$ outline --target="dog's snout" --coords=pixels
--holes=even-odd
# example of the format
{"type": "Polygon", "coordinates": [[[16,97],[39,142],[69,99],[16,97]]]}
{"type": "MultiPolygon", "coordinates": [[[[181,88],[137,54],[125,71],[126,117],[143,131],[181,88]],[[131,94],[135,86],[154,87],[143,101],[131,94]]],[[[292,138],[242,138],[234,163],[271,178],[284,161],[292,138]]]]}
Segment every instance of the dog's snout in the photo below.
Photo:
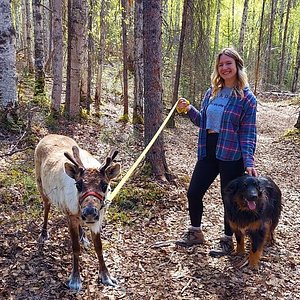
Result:
{"type": "Polygon", "coordinates": [[[258,199],[258,195],[254,194],[250,195],[248,198],[248,200],[253,201],[254,201],[258,199]]]}
{"type": "Polygon", "coordinates": [[[97,209],[95,207],[91,206],[86,206],[82,211],[81,216],[82,220],[88,223],[92,223],[99,220],[99,213],[97,209]]]}

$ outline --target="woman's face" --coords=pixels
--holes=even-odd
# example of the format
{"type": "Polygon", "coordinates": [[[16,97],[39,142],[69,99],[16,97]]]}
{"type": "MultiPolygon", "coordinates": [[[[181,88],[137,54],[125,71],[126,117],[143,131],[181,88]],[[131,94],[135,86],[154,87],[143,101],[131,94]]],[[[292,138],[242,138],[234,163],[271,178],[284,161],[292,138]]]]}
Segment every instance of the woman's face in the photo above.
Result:
{"type": "Polygon", "coordinates": [[[224,54],[223,53],[220,57],[219,63],[218,66],[218,72],[220,76],[225,82],[225,86],[232,87],[234,84],[237,78],[237,68],[236,63],[234,59],[224,54]]]}

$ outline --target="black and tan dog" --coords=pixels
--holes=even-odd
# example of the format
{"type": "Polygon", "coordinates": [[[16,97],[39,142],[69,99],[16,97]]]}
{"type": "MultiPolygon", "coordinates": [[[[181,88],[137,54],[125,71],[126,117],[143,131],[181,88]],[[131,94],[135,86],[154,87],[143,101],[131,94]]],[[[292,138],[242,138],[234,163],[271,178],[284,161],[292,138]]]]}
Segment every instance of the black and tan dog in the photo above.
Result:
{"type": "Polygon", "coordinates": [[[265,244],[274,242],[274,231],[279,221],[282,207],[281,200],[281,191],[271,178],[262,176],[256,177],[244,175],[229,183],[225,190],[224,197],[224,201],[225,215],[236,238],[237,244],[236,254],[245,254],[245,243],[244,239],[247,234],[250,238],[252,244],[249,259],[238,266],[243,266],[248,263],[251,268],[258,268],[258,264],[262,254],[265,244]]]}

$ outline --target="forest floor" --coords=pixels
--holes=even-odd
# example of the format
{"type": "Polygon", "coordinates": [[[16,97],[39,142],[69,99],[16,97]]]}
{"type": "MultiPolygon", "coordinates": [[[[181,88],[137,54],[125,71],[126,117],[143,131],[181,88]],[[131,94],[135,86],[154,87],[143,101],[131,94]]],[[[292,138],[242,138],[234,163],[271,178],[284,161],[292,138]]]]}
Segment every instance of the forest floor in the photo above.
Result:
{"type": "MultiPolygon", "coordinates": [[[[104,286],[97,281],[97,263],[94,249],[82,250],[81,263],[83,286],[81,293],[72,293],[66,286],[72,263],[71,248],[65,220],[58,210],[52,210],[49,223],[50,237],[43,249],[38,247],[37,240],[42,222],[42,206],[34,186],[33,163],[33,147],[24,151],[14,151],[22,147],[21,134],[9,135],[1,132],[0,165],[0,299],[36,300],[53,299],[110,299],[147,300],[246,299],[300,299],[300,217],[299,210],[300,190],[300,146],[299,135],[286,134],[296,122],[299,106],[287,99],[264,99],[259,96],[258,113],[258,139],[256,155],[256,163],[259,174],[271,176],[281,189],[283,197],[283,211],[276,233],[276,242],[274,246],[266,247],[258,271],[247,268],[239,269],[233,267],[233,257],[212,258],[207,253],[222,234],[223,222],[223,209],[220,197],[218,179],[211,187],[205,197],[203,228],[207,244],[186,249],[175,245],[174,240],[178,239],[188,226],[188,216],[186,194],[188,184],[196,159],[197,128],[186,118],[176,115],[176,129],[164,129],[167,162],[177,184],[158,183],[143,172],[136,172],[125,185],[116,201],[119,205],[112,203],[102,235],[105,260],[111,275],[118,279],[120,285],[116,288],[104,286]],[[10,152],[14,155],[4,155],[10,152]]],[[[101,118],[75,124],[61,120],[57,126],[47,127],[35,113],[32,118],[33,144],[50,131],[71,136],[82,146],[103,160],[110,148],[115,147],[120,151],[118,159],[122,165],[122,177],[142,151],[142,133],[134,130],[132,125],[116,122],[122,109],[121,103],[104,104],[101,118]]]]}

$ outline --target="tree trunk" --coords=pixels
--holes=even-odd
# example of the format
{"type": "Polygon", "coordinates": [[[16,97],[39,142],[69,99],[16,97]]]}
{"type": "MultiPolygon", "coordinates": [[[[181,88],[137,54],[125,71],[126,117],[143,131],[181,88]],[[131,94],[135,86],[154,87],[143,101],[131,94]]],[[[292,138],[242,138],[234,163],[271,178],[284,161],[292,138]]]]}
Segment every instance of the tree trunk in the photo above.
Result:
{"type": "Polygon", "coordinates": [[[27,65],[29,73],[33,74],[34,70],[33,61],[32,40],[32,33],[31,28],[32,30],[31,23],[32,25],[31,14],[31,7],[30,2],[29,0],[25,0],[26,21],[26,48],[27,46],[26,53],[27,65]]]}
{"type": "Polygon", "coordinates": [[[135,3],[134,41],[134,93],[133,116],[133,121],[132,119],[133,124],[143,124],[143,116],[144,84],[144,77],[143,54],[143,0],[136,0],[135,3]]]}
{"type": "Polygon", "coordinates": [[[213,55],[214,57],[218,51],[219,45],[219,31],[220,27],[221,13],[221,8],[220,10],[221,4],[221,0],[217,0],[217,14],[215,30],[214,44],[214,48],[213,55]]]}
{"type": "MultiPolygon", "coordinates": [[[[182,18],[181,32],[180,37],[180,41],[178,51],[177,62],[176,69],[174,86],[173,91],[172,103],[172,107],[174,106],[178,99],[179,81],[180,81],[181,67],[182,62],[183,50],[185,36],[187,19],[187,15],[188,9],[190,5],[190,0],[184,0],[182,18]]],[[[173,114],[170,119],[168,125],[171,129],[175,127],[174,114],[173,114]]]]}
{"type": "Polygon", "coordinates": [[[53,38],[53,51],[52,66],[53,80],[52,97],[51,108],[55,113],[60,111],[62,88],[62,81],[63,59],[63,43],[62,20],[62,4],[61,0],[53,0],[53,12],[52,16],[53,38]]]}
{"type": "Polygon", "coordinates": [[[300,130],[300,112],[299,110],[298,118],[296,124],[295,123],[294,127],[300,130]]]}
{"type": "Polygon", "coordinates": [[[32,4],[33,8],[34,31],[35,56],[35,95],[42,94],[44,93],[45,83],[44,60],[44,50],[42,30],[42,20],[40,0],[33,0],[32,4]]]}
{"type": "Polygon", "coordinates": [[[10,0],[1,0],[0,7],[0,106],[5,109],[6,107],[13,106],[17,101],[17,97],[16,92],[17,88],[16,63],[15,40],[15,31],[12,24],[11,8],[10,4],[10,0]]]}
{"type": "Polygon", "coordinates": [[[256,63],[255,72],[255,78],[254,93],[256,96],[257,92],[257,88],[259,77],[260,59],[261,45],[262,41],[263,23],[264,16],[265,4],[266,0],[263,0],[262,12],[261,13],[260,26],[259,37],[258,46],[256,63]]]}
{"type": "Polygon", "coordinates": [[[87,86],[86,101],[85,106],[87,110],[88,113],[90,113],[91,97],[91,92],[92,72],[92,59],[91,61],[93,39],[92,36],[92,27],[93,17],[94,5],[94,1],[90,0],[89,10],[88,25],[88,47],[87,54],[88,58],[87,69],[87,86]]]}
{"type": "Polygon", "coordinates": [[[247,24],[248,12],[248,6],[249,0],[245,0],[244,2],[244,6],[242,19],[240,31],[239,44],[239,51],[242,56],[243,56],[244,48],[244,41],[246,28],[247,24]]]}
{"type": "Polygon", "coordinates": [[[68,54],[67,75],[66,98],[66,113],[71,117],[79,117],[80,113],[80,94],[81,72],[82,63],[81,59],[83,55],[83,47],[86,17],[85,13],[82,12],[83,9],[81,0],[70,0],[68,3],[68,54]]]}
{"type": "Polygon", "coordinates": [[[266,57],[266,70],[265,75],[266,73],[265,83],[268,84],[272,82],[271,79],[271,52],[273,41],[274,28],[275,16],[276,12],[277,0],[273,0],[272,2],[271,0],[271,5],[270,22],[268,40],[267,52],[266,57]]]}
{"type": "Polygon", "coordinates": [[[122,10],[122,35],[123,55],[123,100],[124,110],[122,120],[126,122],[128,121],[128,61],[127,40],[127,27],[126,23],[127,11],[127,0],[121,0],[122,10]]]}
{"type": "Polygon", "coordinates": [[[297,55],[295,64],[295,68],[294,73],[292,85],[291,92],[295,93],[297,89],[298,78],[300,66],[300,30],[299,32],[298,42],[297,49],[297,55]]]}
{"type": "Polygon", "coordinates": [[[288,27],[290,11],[292,0],[288,0],[286,16],[286,19],[284,29],[284,33],[283,37],[281,55],[280,62],[279,66],[278,83],[281,87],[282,84],[285,71],[284,68],[285,63],[286,47],[287,35],[288,31],[288,27]]]}
{"type": "MultiPolygon", "coordinates": [[[[145,101],[144,118],[145,122],[144,131],[144,136],[145,146],[149,143],[159,128],[162,122],[163,116],[162,89],[161,71],[162,67],[162,42],[161,38],[162,32],[162,0],[144,0],[143,5],[144,42],[144,93],[145,101]]],[[[153,174],[158,178],[164,180],[168,179],[168,169],[165,156],[163,134],[161,134],[156,141],[148,153],[147,158],[151,166],[153,174]]]]}
{"type": "Polygon", "coordinates": [[[106,25],[105,16],[106,12],[108,3],[104,0],[101,1],[100,20],[100,43],[98,53],[98,66],[96,79],[95,98],[95,109],[96,113],[99,113],[100,109],[101,100],[102,94],[102,82],[103,62],[105,48],[106,30],[107,23],[106,25]]]}

